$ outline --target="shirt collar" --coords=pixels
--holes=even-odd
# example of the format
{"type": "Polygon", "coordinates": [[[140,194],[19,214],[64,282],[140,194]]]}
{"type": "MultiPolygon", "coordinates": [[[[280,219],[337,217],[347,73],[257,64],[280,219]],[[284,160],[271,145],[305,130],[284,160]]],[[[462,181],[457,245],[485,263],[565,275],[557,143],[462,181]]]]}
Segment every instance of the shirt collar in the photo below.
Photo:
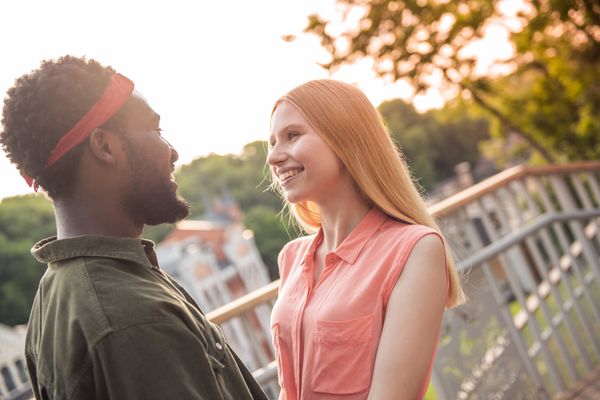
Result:
{"type": "MultiPolygon", "coordinates": [[[[376,207],[372,207],[370,211],[363,217],[359,223],[344,240],[332,253],[349,264],[353,264],[367,243],[388,217],[376,207]]],[[[323,240],[323,231],[321,227],[313,239],[305,256],[301,263],[305,265],[308,260],[313,260],[316,249],[323,240]]]]}
{"type": "Polygon", "coordinates": [[[31,252],[38,261],[49,264],[50,267],[54,267],[56,262],[78,257],[101,257],[124,260],[132,262],[149,267],[158,266],[153,242],[145,239],[128,238],[105,236],[86,235],[82,236],[58,240],[55,236],[43,240],[35,244],[31,250],[31,252]]]}

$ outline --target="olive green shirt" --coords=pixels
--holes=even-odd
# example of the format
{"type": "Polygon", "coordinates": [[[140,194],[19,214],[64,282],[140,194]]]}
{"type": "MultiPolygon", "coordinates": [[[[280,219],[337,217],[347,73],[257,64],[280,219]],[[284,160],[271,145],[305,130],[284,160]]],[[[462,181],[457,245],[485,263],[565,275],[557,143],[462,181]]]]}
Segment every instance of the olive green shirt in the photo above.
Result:
{"type": "Polygon", "coordinates": [[[41,241],[32,248],[32,255],[49,266],[41,281],[33,305],[27,332],[25,354],[33,391],[37,399],[123,399],[127,400],[174,399],[182,400],[189,399],[263,399],[267,398],[249,372],[226,342],[220,329],[208,321],[190,296],[173,280],[159,269],[152,242],[138,239],[101,236],[84,236],[61,240],[51,238],[41,241]]]}

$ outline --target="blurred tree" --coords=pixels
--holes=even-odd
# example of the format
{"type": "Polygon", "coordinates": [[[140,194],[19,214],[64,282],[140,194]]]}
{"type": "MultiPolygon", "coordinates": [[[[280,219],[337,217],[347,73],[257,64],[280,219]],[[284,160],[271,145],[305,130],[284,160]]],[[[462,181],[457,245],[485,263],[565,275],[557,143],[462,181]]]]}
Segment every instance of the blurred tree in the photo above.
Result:
{"type": "Polygon", "coordinates": [[[599,154],[599,116],[600,70],[597,65],[600,54],[600,6],[593,0],[523,0],[517,13],[512,12],[510,3],[496,0],[451,1],[391,0],[372,1],[362,0],[336,0],[342,11],[338,20],[326,20],[316,14],[309,17],[306,32],[316,34],[332,58],[323,67],[333,70],[364,58],[372,58],[375,71],[381,76],[409,82],[418,94],[436,85],[448,97],[460,95],[475,102],[498,121],[498,133],[518,135],[546,161],[554,161],[557,155],[596,158],[599,154]],[[505,28],[513,51],[511,56],[495,62],[484,71],[479,65],[477,45],[485,44],[482,40],[489,28],[505,28]],[[494,79],[506,75],[514,76],[511,97],[503,101],[507,92],[504,79],[494,79]],[[554,120],[561,120],[562,124],[552,125],[554,120]]]}
{"type": "Polygon", "coordinates": [[[184,166],[176,173],[181,193],[191,204],[191,216],[200,216],[204,210],[205,201],[220,193],[224,187],[230,192],[243,210],[247,210],[254,205],[262,204],[277,209],[281,209],[281,200],[273,192],[268,190],[269,183],[268,170],[265,163],[267,146],[265,141],[256,141],[245,145],[241,155],[222,155],[212,154],[208,156],[199,158],[184,166]]]}
{"type": "Polygon", "coordinates": [[[425,191],[433,189],[434,184],[454,175],[454,167],[458,164],[465,161],[474,164],[479,160],[479,144],[489,137],[489,128],[486,120],[469,115],[467,108],[462,101],[455,101],[447,104],[442,110],[431,110],[425,113],[418,113],[412,105],[399,99],[384,102],[379,106],[379,110],[386,122],[391,135],[395,142],[402,150],[413,175],[425,191]]]}
{"type": "MultiPolygon", "coordinates": [[[[499,110],[518,125],[539,139],[540,143],[554,153],[556,159],[563,161],[582,159],[594,160],[600,158],[600,69],[598,65],[600,57],[595,60],[594,68],[580,67],[582,60],[568,59],[564,57],[546,57],[543,63],[532,64],[508,76],[491,80],[489,84],[496,97],[493,101],[499,110]]],[[[494,137],[503,137],[502,127],[497,124],[492,131],[494,137]]],[[[570,50],[563,48],[560,53],[574,55],[570,50]]],[[[520,151],[521,146],[517,143],[515,151],[520,151]]],[[[568,46],[566,42],[559,46],[568,46]]]]}
{"type": "Polygon", "coordinates": [[[158,243],[164,239],[170,232],[174,228],[175,224],[168,224],[163,224],[151,226],[146,225],[143,229],[142,237],[153,241],[156,243],[158,243]]]}
{"type": "Polygon", "coordinates": [[[258,205],[252,207],[245,212],[245,223],[255,234],[254,239],[263,259],[269,270],[269,274],[272,280],[279,278],[277,258],[280,251],[287,242],[298,236],[299,231],[295,230],[290,225],[283,222],[281,216],[275,209],[266,206],[258,205]]]}
{"type": "Polygon", "coordinates": [[[54,213],[50,201],[40,196],[28,195],[4,199],[0,204],[0,322],[9,325],[23,324],[27,322],[31,305],[40,279],[46,269],[45,265],[38,262],[31,256],[30,249],[35,243],[43,238],[55,235],[54,213]]]}
{"type": "MultiPolygon", "coordinates": [[[[243,211],[246,225],[254,231],[257,247],[266,265],[272,278],[278,276],[277,265],[277,256],[279,251],[290,238],[286,231],[278,214],[282,208],[282,201],[273,191],[269,190],[270,179],[268,169],[265,164],[267,147],[266,142],[262,141],[256,141],[245,145],[241,155],[218,155],[214,154],[199,158],[184,166],[177,172],[177,180],[182,194],[191,204],[190,218],[199,217],[205,210],[205,203],[220,195],[224,188],[230,193],[243,211]]],[[[169,230],[159,231],[159,227],[147,229],[151,233],[159,233],[153,238],[160,239],[160,233],[166,234],[169,230]]]]}

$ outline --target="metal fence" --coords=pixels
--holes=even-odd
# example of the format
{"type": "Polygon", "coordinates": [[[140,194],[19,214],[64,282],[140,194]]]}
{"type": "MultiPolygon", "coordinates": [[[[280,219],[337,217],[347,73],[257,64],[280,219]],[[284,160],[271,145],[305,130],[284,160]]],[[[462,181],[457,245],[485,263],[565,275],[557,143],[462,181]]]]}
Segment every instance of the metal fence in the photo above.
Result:
{"type": "Polygon", "coordinates": [[[0,400],[27,400],[32,398],[32,392],[26,372],[23,357],[16,357],[11,360],[5,360],[0,363],[0,400]]]}
{"type": "MultiPolygon", "coordinates": [[[[599,162],[583,162],[566,165],[541,167],[514,167],[430,207],[430,211],[438,217],[447,240],[453,249],[464,277],[464,287],[469,299],[469,303],[445,312],[440,341],[432,378],[434,396],[438,399],[543,399],[559,395],[600,364],[600,236],[597,231],[600,224],[600,186],[598,182],[599,162]]],[[[214,322],[223,324],[234,319],[245,319],[245,312],[259,305],[270,308],[276,296],[278,286],[276,282],[208,315],[214,322]]],[[[254,373],[271,398],[276,398],[278,391],[275,363],[271,361],[254,373]]],[[[257,338],[257,342],[271,341],[269,337],[257,338]]]]}

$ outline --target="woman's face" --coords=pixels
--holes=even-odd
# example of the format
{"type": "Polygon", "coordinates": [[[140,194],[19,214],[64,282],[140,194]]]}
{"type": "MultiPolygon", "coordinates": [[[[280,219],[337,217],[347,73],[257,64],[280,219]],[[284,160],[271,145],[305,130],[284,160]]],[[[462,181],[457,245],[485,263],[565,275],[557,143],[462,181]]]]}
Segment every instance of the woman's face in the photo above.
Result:
{"type": "Polygon", "coordinates": [[[347,171],[340,160],[309,124],[295,106],[288,102],[284,101],[278,105],[272,116],[269,143],[269,150],[267,161],[270,167],[273,177],[283,189],[287,200],[291,203],[296,203],[302,201],[312,201],[318,204],[323,204],[342,192],[340,185],[346,185],[352,181],[347,171]]]}

